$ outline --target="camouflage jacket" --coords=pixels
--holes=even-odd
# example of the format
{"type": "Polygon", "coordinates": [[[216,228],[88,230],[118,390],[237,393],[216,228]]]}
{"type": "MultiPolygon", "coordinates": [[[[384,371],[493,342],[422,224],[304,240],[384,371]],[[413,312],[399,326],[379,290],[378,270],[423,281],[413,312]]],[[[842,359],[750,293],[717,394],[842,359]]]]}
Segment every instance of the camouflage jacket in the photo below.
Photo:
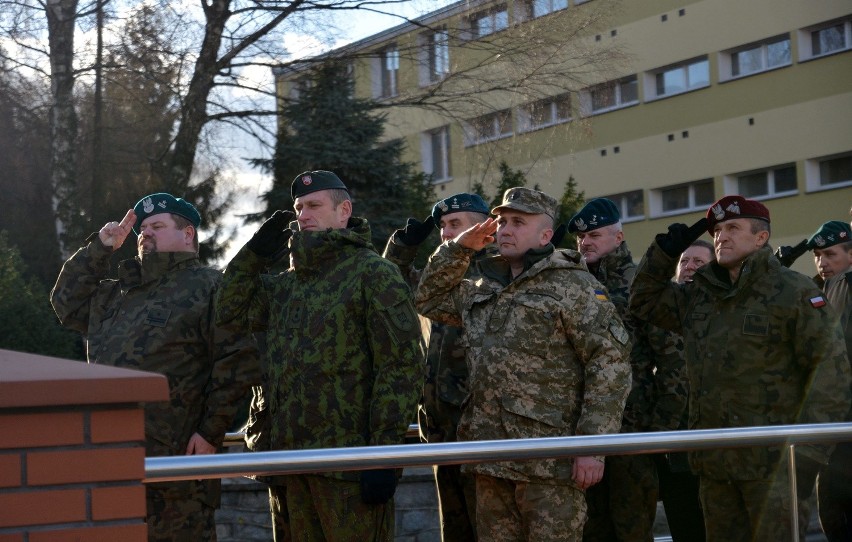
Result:
{"type": "Polygon", "coordinates": [[[627,244],[624,240],[614,251],[601,258],[597,266],[590,266],[590,271],[605,287],[609,296],[631,337],[630,361],[632,372],[632,384],[625,408],[621,432],[638,432],[654,430],[677,430],[687,409],[687,391],[685,364],[683,358],[683,342],[677,335],[633,318],[629,312],[630,285],[635,275],[636,267],[627,244]]]}
{"type": "MultiPolygon", "coordinates": [[[[553,251],[539,258],[513,281],[507,261],[498,256],[480,261],[481,279],[464,279],[473,253],[452,241],[442,244],[431,257],[415,296],[416,307],[424,316],[452,325],[463,327],[468,361],[470,394],[458,430],[458,440],[510,439],[612,433],[619,429],[631,373],[625,356],[629,339],[612,303],[607,300],[601,286],[588,272],[578,253],[570,250],[553,251]]],[[[514,462],[482,463],[472,466],[476,472],[516,480],[563,484],[571,484],[572,459],[559,459],[514,462]]]]}
{"type": "MultiPolygon", "coordinates": [[[[850,363],[850,367],[852,367],[852,287],[852,268],[848,268],[845,272],[841,273],[829,278],[825,283],[823,288],[829,302],[840,314],[841,325],[845,338],[845,342],[850,363]]],[[[852,408],[850,408],[850,412],[847,416],[846,421],[852,421],[852,408]]]]}
{"type": "MultiPolygon", "coordinates": [[[[671,281],[676,259],[668,256],[654,242],[641,262],[633,286],[629,308],[638,317],[684,336],[690,386],[689,429],[699,429],[842,421],[850,405],[850,370],[836,312],[823,301],[822,294],[807,277],[782,267],[767,246],[750,255],[742,265],[738,281],[731,285],[727,271],[715,262],[699,269],[691,283],[677,284],[671,281]]],[[[692,469],[709,478],[744,480],[765,479],[773,473],[782,457],[780,448],[707,449],[690,453],[692,469]]],[[[825,462],[826,447],[818,446],[798,446],[799,451],[820,462],[825,462]]]]}
{"type": "MultiPolygon", "coordinates": [[[[318,232],[296,231],[290,241],[291,268],[277,275],[262,274],[269,264],[244,247],[227,266],[217,314],[220,322],[236,321],[240,326],[266,332],[267,383],[264,396],[269,424],[269,449],[300,449],[402,444],[409,425],[416,414],[417,392],[423,357],[421,334],[409,289],[396,267],[378,255],[370,242],[370,227],[364,219],[351,218],[348,228],[318,232]]],[[[358,473],[334,473],[335,477],[357,479],[358,473]]]]}
{"type": "MultiPolygon", "coordinates": [[[[425,376],[420,405],[420,414],[419,418],[421,437],[430,442],[450,442],[456,440],[456,432],[461,414],[461,406],[468,393],[468,373],[464,348],[461,342],[462,329],[425,319],[429,326],[425,376]]],[[[394,233],[388,241],[383,256],[397,265],[412,287],[416,288],[421,276],[422,271],[415,268],[413,263],[418,247],[404,245],[394,233]]],[[[496,254],[496,250],[492,245],[472,256],[475,262],[487,256],[496,254]]],[[[478,271],[475,265],[471,265],[465,277],[472,279],[478,278],[478,271]]]]}
{"type": "Polygon", "coordinates": [[[221,280],[221,272],[201,265],[195,254],[182,252],[149,254],[120,262],[117,279],[107,279],[111,252],[95,235],[87,245],[79,250],[64,264],[51,294],[53,307],[63,325],[85,335],[89,362],[161,373],[168,378],[171,402],[145,404],[146,454],[150,456],[184,455],[191,435],[196,432],[216,447],[220,445],[251,385],[259,382],[260,372],[256,349],[250,337],[228,326],[217,326],[214,321],[214,297],[221,280]]]}

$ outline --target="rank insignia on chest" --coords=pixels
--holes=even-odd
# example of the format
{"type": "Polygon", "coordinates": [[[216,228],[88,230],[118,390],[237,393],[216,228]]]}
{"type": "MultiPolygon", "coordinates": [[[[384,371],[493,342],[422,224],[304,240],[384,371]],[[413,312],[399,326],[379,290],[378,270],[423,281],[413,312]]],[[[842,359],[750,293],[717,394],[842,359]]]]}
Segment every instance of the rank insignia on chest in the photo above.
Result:
{"type": "Polygon", "coordinates": [[[811,298],[810,297],[809,301],[814,308],[818,308],[822,307],[826,305],[826,302],[823,296],[816,296],[811,298]]]}

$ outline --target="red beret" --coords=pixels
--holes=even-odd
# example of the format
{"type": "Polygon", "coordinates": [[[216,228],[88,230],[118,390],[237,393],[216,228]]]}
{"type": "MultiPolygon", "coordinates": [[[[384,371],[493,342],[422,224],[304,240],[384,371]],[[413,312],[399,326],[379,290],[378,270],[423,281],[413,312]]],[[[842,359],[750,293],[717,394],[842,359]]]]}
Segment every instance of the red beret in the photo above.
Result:
{"type": "Polygon", "coordinates": [[[706,214],[708,225],[708,232],[712,237],[715,224],[732,219],[741,218],[754,218],[764,220],[768,223],[770,222],[769,210],[760,202],[753,200],[747,199],[739,195],[729,195],[720,199],[709,208],[706,214]]]}

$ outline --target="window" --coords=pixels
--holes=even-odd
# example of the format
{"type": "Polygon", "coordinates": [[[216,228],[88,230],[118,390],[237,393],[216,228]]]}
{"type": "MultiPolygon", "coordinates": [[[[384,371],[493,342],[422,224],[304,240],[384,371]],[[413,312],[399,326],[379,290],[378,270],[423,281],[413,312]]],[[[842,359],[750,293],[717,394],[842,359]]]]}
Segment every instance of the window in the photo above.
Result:
{"type": "Polygon", "coordinates": [[[511,110],[504,110],[487,114],[468,121],[465,126],[466,138],[465,145],[472,145],[485,142],[512,135],[512,123],[511,110]]]}
{"type": "Polygon", "coordinates": [[[586,97],[587,107],[593,113],[600,113],[638,103],[638,83],[636,75],[632,75],[618,80],[600,84],[590,88],[586,97]]]}
{"type": "Polygon", "coordinates": [[[470,20],[472,36],[474,39],[486,36],[508,28],[508,12],[505,5],[495,9],[478,13],[471,16],[470,20]]]}
{"type": "Polygon", "coordinates": [[[434,182],[446,182],[451,180],[450,157],[450,135],[448,125],[443,127],[433,130],[424,133],[421,139],[421,153],[423,164],[423,169],[427,174],[431,174],[434,182]]]}
{"type": "Polygon", "coordinates": [[[622,222],[628,222],[638,220],[644,218],[644,199],[642,190],[637,190],[613,195],[604,196],[614,202],[618,208],[622,218],[622,222]]]}
{"type": "Polygon", "coordinates": [[[522,4],[523,16],[522,18],[526,20],[537,18],[561,10],[568,8],[568,0],[525,0],[522,4]]]}
{"type": "Polygon", "coordinates": [[[795,194],[797,190],[797,176],[795,164],[785,164],[770,168],[740,173],[727,177],[725,181],[726,193],[736,193],[748,198],[755,199],[767,198],[795,194]]]}
{"type": "Polygon", "coordinates": [[[720,55],[720,68],[725,79],[745,76],[780,67],[791,65],[790,35],[784,35],[760,42],[741,47],[720,55]]]}
{"type": "Polygon", "coordinates": [[[521,132],[533,130],[569,121],[571,116],[570,94],[564,94],[539,100],[518,108],[518,128],[521,132]]]}
{"type": "Polygon", "coordinates": [[[705,57],[655,71],[650,74],[653,78],[655,93],[655,97],[665,97],[704,87],[709,86],[709,64],[707,58],[705,57]]]}
{"type": "Polygon", "coordinates": [[[422,50],[422,56],[420,80],[421,84],[426,85],[439,81],[446,77],[449,73],[450,69],[449,50],[449,36],[445,26],[433,32],[431,32],[421,35],[422,50]]]}
{"type": "Polygon", "coordinates": [[[852,152],[848,152],[841,154],[822,157],[806,161],[805,166],[806,182],[808,190],[812,191],[852,186],[852,152]]]}
{"type": "Polygon", "coordinates": [[[651,192],[651,211],[653,215],[658,216],[682,213],[697,210],[704,210],[715,201],[713,179],[705,179],[699,181],[658,189],[651,192]]]}
{"type": "Polygon", "coordinates": [[[392,97],[398,95],[398,89],[399,51],[395,45],[384,50],[381,54],[381,97],[392,97]]]}
{"type": "Polygon", "coordinates": [[[801,58],[804,59],[822,56],[846,50],[852,49],[852,18],[843,20],[837,20],[817,26],[808,28],[800,32],[799,46],[801,58]]]}

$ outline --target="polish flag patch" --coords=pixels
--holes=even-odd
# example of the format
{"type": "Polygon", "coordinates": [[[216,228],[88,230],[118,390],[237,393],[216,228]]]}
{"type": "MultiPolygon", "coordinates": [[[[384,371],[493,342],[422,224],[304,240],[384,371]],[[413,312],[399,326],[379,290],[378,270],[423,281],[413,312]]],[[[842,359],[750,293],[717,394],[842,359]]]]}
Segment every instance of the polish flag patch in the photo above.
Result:
{"type": "Polygon", "coordinates": [[[826,305],[826,302],[823,296],[817,296],[809,299],[809,300],[811,304],[814,308],[818,308],[826,305]]]}

